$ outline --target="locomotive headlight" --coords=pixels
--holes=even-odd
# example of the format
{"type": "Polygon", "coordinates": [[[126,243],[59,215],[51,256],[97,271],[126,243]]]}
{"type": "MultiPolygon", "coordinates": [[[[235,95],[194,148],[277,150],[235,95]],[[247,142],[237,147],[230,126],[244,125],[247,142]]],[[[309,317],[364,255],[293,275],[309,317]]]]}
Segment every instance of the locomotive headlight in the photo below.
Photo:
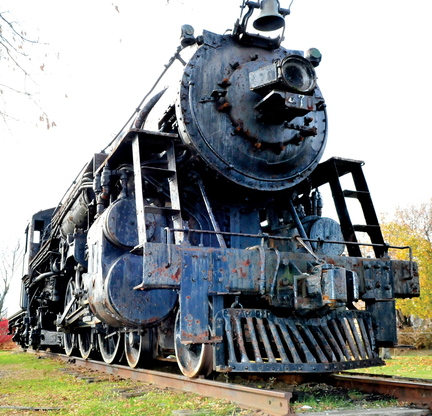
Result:
{"type": "Polygon", "coordinates": [[[280,66],[282,80],[291,91],[304,94],[312,92],[316,85],[316,74],[312,64],[302,56],[292,55],[285,58],[281,63],[281,68],[280,66]]]}
{"type": "Polygon", "coordinates": [[[313,64],[310,60],[298,55],[293,54],[286,57],[282,60],[260,68],[249,73],[249,81],[251,90],[259,93],[263,95],[273,90],[286,91],[297,94],[306,95],[312,95],[316,85],[316,74],[313,64]]]}

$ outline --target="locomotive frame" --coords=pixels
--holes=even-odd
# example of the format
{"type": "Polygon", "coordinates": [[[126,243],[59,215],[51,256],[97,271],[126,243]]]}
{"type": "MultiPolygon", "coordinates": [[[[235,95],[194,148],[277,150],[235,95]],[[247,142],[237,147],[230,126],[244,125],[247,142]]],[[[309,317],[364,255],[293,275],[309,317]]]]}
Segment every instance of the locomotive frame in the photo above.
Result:
{"type": "Polygon", "coordinates": [[[21,310],[9,319],[14,341],[24,347],[62,349],[70,356],[78,352],[84,359],[98,353],[106,363],[117,362],[123,354],[130,366],[150,366],[155,359],[175,356],[181,370],[187,377],[207,376],[212,372],[321,373],[383,364],[377,349],[397,344],[395,298],[419,296],[418,271],[410,252],[408,261],[390,259],[363,171],[361,161],[333,158],[319,164],[327,137],[327,118],[323,96],[316,85],[314,71],[321,57],[315,48],[305,53],[280,47],[281,35],[269,38],[247,32],[248,20],[257,8],[267,19],[269,3],[276,7],[277,21],[288,13],[276,1],[266,0],[259,3],[243,2],[248,11],[231,36],[206,32],[196,39],[189,26],[183,27],[181,48],[197,45],[197,50],[185,67],[176,99],[163,91],[153,97],[126,131],[103,153],[94,154],[58,208],[35,213],[28,227],[21,310]],[[323,216],[319,188],[329,184],[339,223],[323,216]],[[358,199],[366,223],[353,225],[346,198],[358,199]],[[343,190],[340,178],[351,176],[355,190],[343,190]],[[356,237],[356,231],[368,234],[371,243],[360,243],[356,237]],[[361,246],[369,246],[371,258],[363,256],[361,246]],[[155,127],[150,118],[156,113],[158,117],[155,127]]]}

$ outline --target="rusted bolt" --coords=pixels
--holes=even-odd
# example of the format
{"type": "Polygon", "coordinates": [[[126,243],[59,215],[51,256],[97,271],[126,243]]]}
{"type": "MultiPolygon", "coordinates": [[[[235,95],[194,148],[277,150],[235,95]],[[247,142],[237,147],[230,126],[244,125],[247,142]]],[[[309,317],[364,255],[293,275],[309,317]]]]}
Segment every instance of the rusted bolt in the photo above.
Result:
{"type": "Polygon", "coordinates": [[[219,84],[218,82],[218,86],[223,87],[221,88],[226,88],[230,86],[231,84],[231,83],[228,78],[224,78],[219,84]]]}
{"type": "Polygon", "coordinates": [[[224,103],[220,106],[218,107],[218,111],[221,112],[228,112],[232,107],[230,103],[226,102],[224,103]]]}

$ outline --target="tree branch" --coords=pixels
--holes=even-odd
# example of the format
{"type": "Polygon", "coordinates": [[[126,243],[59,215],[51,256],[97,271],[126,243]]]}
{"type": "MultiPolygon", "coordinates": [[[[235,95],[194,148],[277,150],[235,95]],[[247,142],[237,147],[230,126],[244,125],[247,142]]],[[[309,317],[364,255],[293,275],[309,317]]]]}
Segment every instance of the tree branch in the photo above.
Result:
{"type": "Polygon", "coordinates": [[[16,22],[11,22],[4,18],[3,14],[8,13],[10,13],[8,11],[6,12],[0,12],[0,19],[2,20],[9,26],[13,33],[17,35],[22,41],[30,43],[39,43],[39,40],[36,41],[28,39],[25,37],[15,29],[13,25],[16,22]]]}
{"type": "MultiPolygon", "coordinates": [[[[32,76],[34,69],[28,55],[24,52],[26,44],[40,44],[39,40],[32,40],[27,37],[25,32],[18,30],[19,24],[14,21],[9,11],[0,11],[0,59],[0,65],[3,64],[0,70],[3,74],[8,71],[14,71],[15,67],[20,70],[16,72],[22,77],[24,77],[23,81],[31,81],[34,85],[38,84],[32,76]]],[[[0,88],[3,87],[13,94],[19,94],[29,99],[41,112],[40,121],[46,122],[47,129],[55,125],[55,123],[50,123],[47,115],[34,98],[34,94],[27,91],[28,88],[19,86],[18,87],[0,84],[0,88]]],[[[0,118],[6,126],[8,120],[17,120],[7,112],[4,108],[2,112],[0,109],[0,118]]],[[[4,106],[7,110],[7,100],[3,98],[4,106]]],[[[43,63],[40,67],[42,71],[44,67],[43,63]]],[[[0,94],[4,94],[1,90],[0,94]]]]}
{"type": "Polygon", "coordinates": [[[19,255],[20,247],[20,242],[18,241],[16,245],[12,249],[2,250],[0,254],[0,260],[1,264],[0,269],[0,318],[5,314],[4,305],[5,299],[9,291],[10,287],[11,280],[19,264],[21,259],[19,255]]]}

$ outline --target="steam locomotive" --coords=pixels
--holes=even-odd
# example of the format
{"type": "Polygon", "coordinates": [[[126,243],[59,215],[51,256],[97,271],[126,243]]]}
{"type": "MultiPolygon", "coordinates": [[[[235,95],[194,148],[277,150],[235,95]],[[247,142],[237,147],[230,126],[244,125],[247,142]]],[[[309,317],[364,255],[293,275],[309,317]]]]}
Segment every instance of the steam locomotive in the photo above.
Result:
{"type": "Polygon", "coordinates": [[[395,299],[419,296],[418,271],[408,250],[406,260],[392,260],[382,234],[360,161],[336,158],[319,163],[327,141],[327,118],[325,101],[317,84],[316,71],[322,56],[316,48],[304,52],[281,47],[288,10],[280,7],[278,0],[243,1],[240,17],[229,34],[220,35],[206,31],[195,37],[192,26],[182,26],[181,44],[163,72],[168,74],[174,61],[183,64],[179,84],[149,95],[141,109],[106,149],[92,157],[57,208],[35,213],[28,226],[20,311],[9,319],[14,341],[25,348],[60,350],[87,358],[98,355],[109,364],[124,358],[131,367],[151,365],[157,359],[176,359],[181,372],[188,377],[208,376],[211,372],[297,373],[322,373],[383,364],[377,349],[397,344],[395,299]],[[329,188],[339,221],[323,216],[322,190],[329,188]],[[353,224],[346,200],[356,199],[364,217],[364,224],[353,224]],[[342,189],[341,178],[351,178],[352,190],[342,189]],[[192,52],[187,62],[180,53],[185,49],[192,52]]]}

